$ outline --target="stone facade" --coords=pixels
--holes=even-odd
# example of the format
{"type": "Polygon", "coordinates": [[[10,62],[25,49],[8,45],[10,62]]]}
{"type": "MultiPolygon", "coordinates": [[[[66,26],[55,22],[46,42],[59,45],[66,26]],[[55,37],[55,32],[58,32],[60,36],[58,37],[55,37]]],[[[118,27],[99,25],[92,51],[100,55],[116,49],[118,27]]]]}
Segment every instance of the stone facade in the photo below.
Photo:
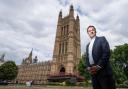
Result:
{"type": "Polygon", "coordinates": [[[47,79],[48,75],[50,72],[50,67],[51,69],[50,62],[51,61],[47,61],[47,62],[36,63],[34,64],[24,65],[20,65],[19,68],[18,75],[16,81],[18,81],[18,83],[20,83],[24,84],[28,81],[33,81],[33,84],[47,84],[47,79]]]}
{"type": "MultiPolygon", "coordinates": [[[[19,83],[24,83],[27,81],[33,81],[34,84],[47,84],[48,80],[47,80],[49,76],[50,76],[54,75],[59,74],[62,72],[65,74],[73,74],[78,75],[78,71],[76,70],[76,66],[79,62],[81,54],[81,51],[80,46],[81,48],[80,41],[80,25],[79,16],[77,15],[75,19],[74,14],[74,10],[72,4],[70,7],[69,13],[66,17],[62,17],[62,12],[61,10],[58,17],[58,21],[56,33],[56,37],[54,47],[53,55],[53,59],[54,60],[40,63],[33,63],[32,56],[32,50],[29,55],[26,59],[23,60],[22,65],[19,66],[19,70],[18,75],[16,81],[19,83]]],[[[37,56],[35,60],[37,62],[37,56]]]]}
{"type": "Polygon", "coordinates": [[[53,59],[51,67],[51,74],[55,74],[61,72],[62,67],[65,71],[63,72],[73,74],[77,74],[77,70],[75,68],[76,66],[79,62],[81,54],[80,45],[80,27],[79,18],[78,14],[75,20],[74,15],[74,10],[72,5],[70,6],[69,15],[67,15],[67,16],[63,18],[62,16],[62,12],[61,10],[59,14],[58,21],[56,35],[55,44],[54,46],[53,59]]]}

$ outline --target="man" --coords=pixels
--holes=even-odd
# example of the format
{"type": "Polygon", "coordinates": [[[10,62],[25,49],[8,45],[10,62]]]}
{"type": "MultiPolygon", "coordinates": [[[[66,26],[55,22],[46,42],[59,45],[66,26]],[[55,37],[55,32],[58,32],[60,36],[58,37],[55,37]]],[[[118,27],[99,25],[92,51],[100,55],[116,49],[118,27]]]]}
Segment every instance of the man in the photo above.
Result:
{"type": "Polygon", "coordinates": [[[92,77],[92,79],[93,89],[116,89],[115,85],[115,81],[114,81],[112,73],[112,69],[109,62],[110,54],[110,48],[108,43],[104,36],[102,37],[97,37],[96,34],[96,28],[94,26],[90,26],[87,28],[87,32],[89,36],[91,39],[90,43],[87,45],[86,50],[86,57],[87,69],[91,75],[92,77]]]}

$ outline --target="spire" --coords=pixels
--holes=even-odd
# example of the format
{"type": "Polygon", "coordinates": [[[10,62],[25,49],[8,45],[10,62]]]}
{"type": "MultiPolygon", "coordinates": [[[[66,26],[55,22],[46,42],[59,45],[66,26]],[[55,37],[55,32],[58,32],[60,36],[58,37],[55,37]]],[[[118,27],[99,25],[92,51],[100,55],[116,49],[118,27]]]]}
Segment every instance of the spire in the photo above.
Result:
{"type": "Polygon", "coordinates": [[[29,55],[30,56],[32,56],[33,48],[32,49],[29,55]]]}
{"type": "Polygon", "coordinates": [[[60,10],[59,15],[60,18],[62,18],[62,10],[60,10]]]}
{"type": "Polygon", "coordinates": [[[74,15],[74,9],[72,4],[70,7],[70,9],[69,16],[73,17],[74,15]]]}
{"type": "Polygon", "coordinates": [[[77,13],[76,20],[79,21],[79,17],[77,13]]]}
{"type": "Polygon", "coordinates": [[[77,15],[77,19],[79,19],[78,13],[77,15]]]}
{"type": "Polygon", "coordinates": [[[70,5],[70,10],[74,10],[73,7],[73,5],[70,5]]]}
{"type": "Polygon", "coordinates": [[[32,49],[28,57],[28,58],[31,64],[32,62],[32,57],[33,47],[32,49]]]}
{"type": "Polygon", "coordinates": [[[59,23],[62,19],[62,10],[60,10],[58,18],[58,25],[59,23]]]}

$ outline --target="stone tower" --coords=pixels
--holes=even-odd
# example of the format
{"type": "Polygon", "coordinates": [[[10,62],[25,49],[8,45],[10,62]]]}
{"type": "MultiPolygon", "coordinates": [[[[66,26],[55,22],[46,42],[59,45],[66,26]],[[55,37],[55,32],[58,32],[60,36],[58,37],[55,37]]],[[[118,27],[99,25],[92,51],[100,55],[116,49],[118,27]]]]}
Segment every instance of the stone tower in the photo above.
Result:
{"type": "Polygon", "coordinates": [[[80,22],[78,14],[75,19],[74,14],[74,10],[73,5],[71,5],[69,10],[69,14],[67,16],[63,17],[62,16],[62,11],[59,12],[57,27],[56,34],[55,42],[54,46],[53,57],[53,61],[51,67],[51,74],[58,74],[62,73],[67,74],[76,74],[78,73],[76,69],[76,66],[79,62],[81,54],[81,50],[80,47],[81,49],[80,40],[80,22]]]}
{"type": "Polygon", "coordinates": [[[22,60],[22,64],[32,64],[32,54],[33,50],[32,48],[31,52],[30,52],[28,57],[22,60]]]}

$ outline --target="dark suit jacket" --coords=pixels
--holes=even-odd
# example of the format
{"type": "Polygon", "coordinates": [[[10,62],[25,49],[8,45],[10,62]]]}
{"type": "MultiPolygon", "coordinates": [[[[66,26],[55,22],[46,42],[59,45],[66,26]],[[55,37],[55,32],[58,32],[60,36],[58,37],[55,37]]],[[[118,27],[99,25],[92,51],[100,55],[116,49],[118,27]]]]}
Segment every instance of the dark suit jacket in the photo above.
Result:
{"type": "MultiPolygon", "coordinates": [[[[110,48],[108,43],[104,36],[102,37],[97,37],[97,35],[93,45],[92,54],[94,62],[94,65],[99,65],[101,67],[101,71],[100,69],[99,73],[104,76],[105,75],[111,75],[112,74],[112,70],[109,63],[110,53],[110,48]]],[[[89,56],[88,58],[89,54],[88,53],[89,43],[86,48],[86,61],[87,67],[91,66],[89,62],[89,56]]]]}

